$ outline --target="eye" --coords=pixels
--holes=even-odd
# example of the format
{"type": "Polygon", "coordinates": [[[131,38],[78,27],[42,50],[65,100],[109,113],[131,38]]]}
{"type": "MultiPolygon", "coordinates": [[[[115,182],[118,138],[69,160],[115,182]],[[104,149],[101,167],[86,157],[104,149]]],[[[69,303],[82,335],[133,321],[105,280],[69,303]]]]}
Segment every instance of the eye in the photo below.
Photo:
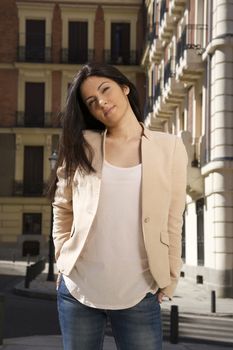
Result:
{"type": "Polygon", "coordinates": [[[87,105],[89,106],[87,107],[91,107],[95,101],[95,99],[93,99],[89,101],[87,105]]]}
{"type": "Polygon", "coordinates": [[[107,87],[104,87],[102,91],[103,91],[103,93],[109,89],[109,86],[105,86],[107,87]]]}

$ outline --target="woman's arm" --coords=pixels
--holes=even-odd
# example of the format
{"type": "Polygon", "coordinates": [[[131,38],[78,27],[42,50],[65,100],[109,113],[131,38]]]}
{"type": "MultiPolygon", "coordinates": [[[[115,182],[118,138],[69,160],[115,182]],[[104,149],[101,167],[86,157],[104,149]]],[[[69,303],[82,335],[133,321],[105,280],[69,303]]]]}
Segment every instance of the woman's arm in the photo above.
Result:
{"type": "Polygon", "coordinates": [[[58,180],[53,204],[53,235],[55,250],[55,257],[57,261],[61,249],[65,241],[69,239],[73,220],[72,195],[72,185],[68,183],[67,178],[66,180],[64,166],[62,166],[57,169],[57,176],[58,180]]]}
{"type": "Polygon", "coordinates": [[[169,248],[170,275],[171,279],[171,284],[160,291],[170,298],[172,298],[180,275],[180,271],[182,266],[181,251],[181,238],[183,219],[183,213],[185,208],[186,196],[187,167],[188,159],[185,147],[183,143],[181,138],[177,137],[173,157],[172,174],[171,197],[168,220],[169,248]]]}

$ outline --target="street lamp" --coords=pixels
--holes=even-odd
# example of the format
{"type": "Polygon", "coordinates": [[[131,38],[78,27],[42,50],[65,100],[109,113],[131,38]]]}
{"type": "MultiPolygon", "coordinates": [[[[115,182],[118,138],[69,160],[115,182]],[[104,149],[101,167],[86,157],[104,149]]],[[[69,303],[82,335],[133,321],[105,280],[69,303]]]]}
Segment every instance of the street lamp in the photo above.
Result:
{"type": "MultiPolygon", "coordinates": [[[[53,209],[51,205],[51,221],[49,241],[49,249],[48,260],[49,264],[48,269],[47,281],[53,281],[55,280],[54,273],[54,246],[52,233],[53,223],[53,209]]],[[[53,152],[49,158],[51,171],[52,173],[55,169],[56,164],[58,156],[56,151],[53,151],[53,152]]]]}

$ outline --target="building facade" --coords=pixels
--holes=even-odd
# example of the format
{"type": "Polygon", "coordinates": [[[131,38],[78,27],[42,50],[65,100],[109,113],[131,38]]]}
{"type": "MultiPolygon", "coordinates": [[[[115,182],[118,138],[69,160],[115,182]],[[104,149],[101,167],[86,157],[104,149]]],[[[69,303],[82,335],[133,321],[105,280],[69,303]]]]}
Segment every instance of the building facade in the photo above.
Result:
{"type": "Polygon", "coordinates": [[[59,111],[64,107],[69,85],[82,64],[88,61],[106,62],[115,65],[137,86],[143,106],[145,93],[145,75],[140,63],[143,37],[141,29],[143,17],[141,0],[110,1],[48,0],[1,0],[0,11],[0,30],[2,39],[0,45],[0,151],[1,155],[0,178],[0,259],[16,259],[24,257],[46,255],[48,248],[48,239],[51,228],[51,207],[44,195],[45,185],[50,175],[49,157],[57,147],[60,131],[59,111]]]}
{"type": "Polygon", "coordinates": [[[142,63],[147,73],[147,95],[146,122],[151,128],[181,135],[185,144],[189,156],[187,197],[186,210],[184,215],[183,238],[183,253],[184,265],[182,273],[185,277],[204,285],[211,290],[216,290],[219,296],[228,297],[233,297],[233,2],[229,0],[146,0],[144,4],[146,9],[147,17],[147,38],[142,63]]]}

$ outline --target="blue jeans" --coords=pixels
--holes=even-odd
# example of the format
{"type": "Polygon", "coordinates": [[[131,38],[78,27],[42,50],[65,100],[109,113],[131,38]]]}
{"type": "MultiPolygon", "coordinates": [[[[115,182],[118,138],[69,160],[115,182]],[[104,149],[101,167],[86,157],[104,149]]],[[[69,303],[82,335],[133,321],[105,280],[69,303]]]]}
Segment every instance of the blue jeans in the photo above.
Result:
{"type": "Polygon", "coordinates": [[[115,310],[108,310],[92,308],[82,304],[71,295],[68,290],[62,278],[57,292],[57,296],[59,319],[63,340],[64,350],[101,350],[103,347],[104,336],[108,316],[111,323],[113,333],[118,350],[162,350],[162,333],[161,320],[160,305],[155,295],[149,293],[136,305],[127,309],[115,310]]]}

